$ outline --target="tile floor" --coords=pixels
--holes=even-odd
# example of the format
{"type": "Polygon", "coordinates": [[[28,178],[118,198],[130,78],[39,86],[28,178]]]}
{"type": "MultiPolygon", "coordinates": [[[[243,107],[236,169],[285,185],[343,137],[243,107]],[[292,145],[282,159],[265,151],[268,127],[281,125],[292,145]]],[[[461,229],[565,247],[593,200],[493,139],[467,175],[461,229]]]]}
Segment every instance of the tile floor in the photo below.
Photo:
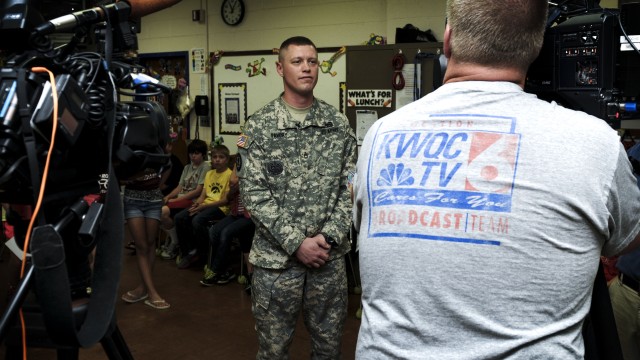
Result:
{"type": "MultiPolygon", "coordinates": [[[[243,291],[244,286],[234,281],[226,285],[211,287],[205,287],[198,284],[203,272],[196,269],[178,270],[173,261],[157,260],[155,274],[159,291],[172,306],[167,310],[155,310],[141,303],[129,304],[119,301],[116,308],[117,324],[132,355],[136,360],[167,359],[254,359],[257,349],[257,342],[250,308],[251,304],[250,296],[243,291]]],[[[356,316],[360,299],[359,295],[349,294],[349,312],[342,343],[343,359],[353,359],[360,320],[356,316]]],[[[120,286],[120,294],[134,287],[138,278],[135,257],[126,249],[120,286]]],[[[291,349],[291,359],[308,359],[310,350],[308,333],[300,320],[291,349]]],[[[96,360],[109,359],[101,344],[85,349],[79,349],[79,360],[96,360]]],[[[28,359],[32,360],[57,359],[54,350],[48,349],[28,348],[28,359]]],[[[6,274],[5,269],[9,263],[4,255],[0,272],[6,274]]],[[[4,347],[0,346],[0,359],[5,357],[4,347]]],[[[0,305],[4,309],[4,298],[0,305]]]]}

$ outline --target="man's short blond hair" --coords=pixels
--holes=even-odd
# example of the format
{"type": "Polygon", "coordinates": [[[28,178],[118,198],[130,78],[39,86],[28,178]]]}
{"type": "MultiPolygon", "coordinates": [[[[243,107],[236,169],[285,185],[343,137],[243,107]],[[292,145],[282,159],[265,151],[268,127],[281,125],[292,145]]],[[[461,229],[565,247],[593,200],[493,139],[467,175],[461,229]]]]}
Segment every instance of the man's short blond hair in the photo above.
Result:
{"type": "Polygon", "coordinates": [[[459,62],[470,63],[499,68],[514,68],[526,70],[538,55],[543,42],[548,10],[548,0],[447,0],[447,20],[451,30],[450,46],[452,58],[459,62]]]}

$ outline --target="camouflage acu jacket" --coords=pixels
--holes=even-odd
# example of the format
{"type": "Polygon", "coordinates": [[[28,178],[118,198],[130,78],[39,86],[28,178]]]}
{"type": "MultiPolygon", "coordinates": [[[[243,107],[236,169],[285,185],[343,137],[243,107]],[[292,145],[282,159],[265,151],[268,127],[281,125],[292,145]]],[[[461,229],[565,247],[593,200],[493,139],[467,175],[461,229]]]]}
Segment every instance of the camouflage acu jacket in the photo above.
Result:
{"type": "Polygon", "coordinates": [[[238,161],[237,166],[242,200],[257,226],[249,261],[254,265],[267,268],[287,268],[297,261],[293,254],[305,238],[322,232],[334,238],[340,244],[331,250],[331,259],[346,254],[350,249],[348,234],[351,224],[351,199],[347,185],[349,173],[354,173],[356,157],[356,139],[347,119],[332,106],[316,98],[304,122],[294,121],[280,96],[252,115],[246,124],[243,133],[238,140],[238,161]]]}

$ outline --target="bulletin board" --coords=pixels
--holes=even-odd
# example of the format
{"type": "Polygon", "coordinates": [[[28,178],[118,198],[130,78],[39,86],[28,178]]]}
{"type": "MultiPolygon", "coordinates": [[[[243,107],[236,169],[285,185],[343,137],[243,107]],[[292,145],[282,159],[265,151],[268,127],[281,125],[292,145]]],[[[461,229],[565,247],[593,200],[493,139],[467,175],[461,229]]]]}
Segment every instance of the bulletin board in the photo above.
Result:
{"type": "MultiPolygon", "coordinates": [[[[177,82],[180,78],[184,78],[188,83],[189,79],[188,64],[188,53],[185,51],[179,52],[147,53],[139,55],[140,64],[144,67],[147,74],[159,80],[164,84],[173,89],[177,88],[177,82]]],[[[168,115],[173,115],[172,107],[169,96],[165,95],[157,99],[163,106],[168,115]]]]}
{"type": "MultiPolygon", "coordinates": [[[[276,63],[278,56],[273,50],[262,50],[259,51],[224,52],[211,72],[211,80],[214,100],[212,112],[216,134],[227,135],[239,134],[247,118],[256,111],[281,94],[283,90],[283,79],[277,74],[276,63]]],[[[346,73],[346,63],[344,48],[318,48],[318,58],[321,65],[318,83],[314,91],[314,96],[342,110],[346,73]]]]}
{"type": "MultiPolygon", "coordinates": [[[[139,55],[139,64],[144,67],[146,74],[150,75],[169,87],[173,89],[177,88],[179,79],[184,78],[189,84],[189,69],[188,52],[184,51],[176,52],[147,53],[139,55]]],[[[172,152],[179,157],[183,163],[188,163],[187,145],[186,142],[189,132],[189,122],[181,119],[175,105],[175,98],[172,93],[163,93],[155,98],[147,99],[157,101],[164,107],[169,119],[171,130],[180,134],[178,140],[174,142],[172,152]]]]}

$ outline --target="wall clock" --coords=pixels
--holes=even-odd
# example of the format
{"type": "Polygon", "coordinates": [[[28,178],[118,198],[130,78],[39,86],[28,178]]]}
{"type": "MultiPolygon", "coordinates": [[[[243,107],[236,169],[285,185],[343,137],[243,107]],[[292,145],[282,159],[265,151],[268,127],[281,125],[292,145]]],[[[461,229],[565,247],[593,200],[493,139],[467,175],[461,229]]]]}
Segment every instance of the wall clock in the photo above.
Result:
{"type": "Polygon", "coordinates": [[[221,11],[221,15],[224,22],[229,25],[234,26],[239,24],[243,20],[245,12],[245,6],[243,0],[223,0],[221,11]]]}

